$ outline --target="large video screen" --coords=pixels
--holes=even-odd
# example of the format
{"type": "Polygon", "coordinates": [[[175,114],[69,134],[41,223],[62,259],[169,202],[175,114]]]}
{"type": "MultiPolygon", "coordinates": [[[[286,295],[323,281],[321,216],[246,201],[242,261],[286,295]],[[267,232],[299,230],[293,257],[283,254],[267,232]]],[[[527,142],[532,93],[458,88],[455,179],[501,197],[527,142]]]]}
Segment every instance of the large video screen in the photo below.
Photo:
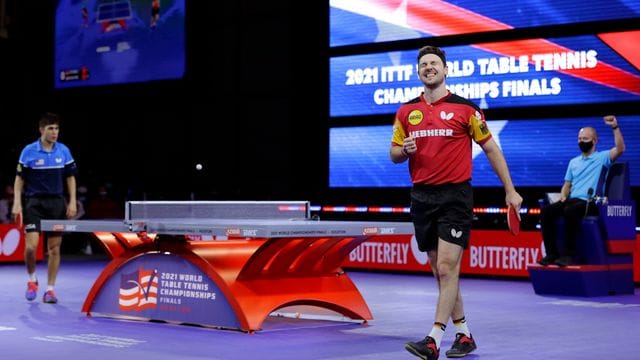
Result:
{"type": "Polygon", "coordinates": [[[60,0],[57,5],[55,16],[55,35],[54,88],[60,88],[117,84],[182,78],[185,70],[185,0],[60,0]]]}
{"type": "Polygon", "coordinates": [[[442,36],[557,25],[609,20],[640,18],[640,2],[636,0],[578,0],[451,0],[446,1],[436,0],[330,0],[330,47],[442,36]]]}
{"type": "MultiPolygon", "coordinates": [[[[585,104],[630,101],[640,101],[640,54],[635,47],[640,41],[640,30],[612,33],[545,39],[533,39],[444,47],[447,57],[448,72],[447,85],[451,91],[475,102],[483,109],[499,108],[585,104]]],[[[424,88],[417,75],[417,50],[334,57],[330,59],[330,113],[331,117],[395,113],[400,104],[420,95],[424,88]]]]}
{"type": "MultiPolygon", "coordinates": [[[[593,126],[598,131],[599,139],[596,150],[611,149],[614,145],[612,130],[606,125],[601,117],[582,118],[510,120],[495,120],[487,122],[495,140],[501,148],[508,163],[515,186],[537,187],[562,186],[567,166],[570,159],[580,154],[577,142],[579,129],[586,126],[593,126]]],[[[389,151],[391,145],[392,125],[387,126],[373,126],[339,127],[330,129],[329,182],[330,188],[346,188],[407,187],[411,186],[407,162],[400,164],[391,163],[389,151]]],[[[640,186],[640,147],[634,145],[640,143],[640,116],[617,116],[626,146],[626,152],[617,160],[630,162],[631,186],[640,186]]],[[[486,157],[479,146],[474,143],[472,182],[474,186],[487,187],[498,187],[502,186],[486,157]]]]}

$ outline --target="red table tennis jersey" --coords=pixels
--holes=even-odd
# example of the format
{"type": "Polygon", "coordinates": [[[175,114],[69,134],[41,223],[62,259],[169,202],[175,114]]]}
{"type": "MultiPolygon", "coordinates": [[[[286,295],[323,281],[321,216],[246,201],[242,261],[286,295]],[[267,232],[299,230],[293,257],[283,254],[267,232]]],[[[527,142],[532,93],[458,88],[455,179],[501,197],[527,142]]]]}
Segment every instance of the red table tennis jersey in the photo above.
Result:
{"type": "Polygon", "coordinates": [[[394,122],[392,141],[392,145],[401,146],[407,136],[412,135],[416,140],[417,152],[409,158],[409,169],[413,184],[428,185],[436,185],[448,183],[460,183],[471,179],[472,167],[472,140],[481,145],[488,141],[492,136],[486,123],[481,109],[471,101],[449,92],[446,96],[431,104],[427,103],[422,95],[404,104],[398,109],[394,122]]]}

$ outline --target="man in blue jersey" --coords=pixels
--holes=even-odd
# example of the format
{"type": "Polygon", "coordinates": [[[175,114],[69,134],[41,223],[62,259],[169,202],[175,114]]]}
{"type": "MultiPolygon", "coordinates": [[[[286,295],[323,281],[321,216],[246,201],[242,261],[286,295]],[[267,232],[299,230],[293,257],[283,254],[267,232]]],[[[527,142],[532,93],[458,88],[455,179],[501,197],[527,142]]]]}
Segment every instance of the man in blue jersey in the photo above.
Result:
{"type": "Polygon", "coordinates": [[[585,127],[579,130],[578,143],[581,154],[570,160],[565,176],[565,181],[561,189],[559,201],[544,207],[541,212],[541,220],[542,234],[545,246],[546,256],[539,260],[539,264],[544,265],[555,264],[561,266],[573,265],[575,259],[577,231],[581,220],[587,212],[587,205],[594,193],[603,167],[609,168],[614,161],[625,151],[625,144],[622,134],[615,116],[609,115],[604,117],[604,122],[613,130],[615,146],[609,150],[601,151],[596,151],[596,145],[598,141],[597,131],[592,127],[585,127]],[[560,252],[557,245],[555,223],[559,217],[564,217],[565,223],[565,253],[560,252]]]}
{"type": "MultiPolygon", "coordinates": [[[[77,171],[76,164],[67,146],[57,141],[60,129],[59,117],[52,113],[46,113],[41,116],[39,123],[40,139],[28,145],[22,150],[17,167],[14,185],[14,202],[12,213],[15,217],[22,216],[25,233],[25,251],[24,256],[29,278],[25,295],[26,299],[30,301],[36,299],[38,288],[38,280],[36,276],[36,252],[40,236],[40,219],[58,219],[71,218],[76,215],[77,210],[76,193],[76,182],[75,175],[77,171]],[[65,184],[69,198],[68,206],[64,196],[65,184]]],[[[47,235],[48,277],[47,289],[43,296],[43,303],[57,303],[57,298],[54,292],[54,287],[60,263],[60,248],[63,237],[58,233],[52,233],[47,235]]]]}

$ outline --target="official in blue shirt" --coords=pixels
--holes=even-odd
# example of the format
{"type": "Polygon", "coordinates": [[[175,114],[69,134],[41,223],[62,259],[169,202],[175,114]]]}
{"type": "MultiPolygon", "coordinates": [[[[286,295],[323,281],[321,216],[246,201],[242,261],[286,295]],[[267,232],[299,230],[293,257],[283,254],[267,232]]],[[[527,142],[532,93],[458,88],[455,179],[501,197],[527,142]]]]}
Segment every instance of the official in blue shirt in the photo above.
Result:
{"type": "MultiPolygon", "coordinates": [[[[39,123],[40,138],[23,149],[18,162],[14,187],[14,202],[12,213],[17,219],[21,215],[25,233],[25,262],[29,277],[25,296],[28,301],[36,299],[38,288],[38,282],[36,274],[36,251],[40,236],[40,220],[45,219],[60,219],[71,218],[77,214],[76,187],[76,181],[75,176],[77,172],[76,164],[68,147],[58,141],[60,126],[59,118],[56,114],[46,113],[41,116],[39,123]],[[69,200],[68,206],[65,200],[64,187],[65,183],[69,200]]],[[[61,233],[48,233],[47,237],[48,255],[48,283],[47,290],[43,296],[43,303],[57,303],[57,298],[54,292],[54,288],[60,263],[60,249],[62,238],[61,233]]]]}
{"type": "Polygon", "coordinates": [[[578,143],[581,154],[570,160],[565,177],[565,181],[561,189],[560,200],[543,208],[541,212],[541,221],[542,233],[546,254],[538,263],[545,266],[554,263],[560,266],[565,266],[573,264],[575,260],[577,231],[581,221],[587,212],[587,206],[596,189],[603,166],[608,169],[614,161],[622,155],[625,149],[625,143],[615,116],[609,115],[604,117],[604,122],[613,130],[615,146],[608,151],[596,151],[596,145],[598,141],[597,131],[592,127],[581,128],[578,135],[578,143]],[[560,252],[557,245],[555,223],[559,217],[564,217],[565,225],[565,253],[560,252]]]}

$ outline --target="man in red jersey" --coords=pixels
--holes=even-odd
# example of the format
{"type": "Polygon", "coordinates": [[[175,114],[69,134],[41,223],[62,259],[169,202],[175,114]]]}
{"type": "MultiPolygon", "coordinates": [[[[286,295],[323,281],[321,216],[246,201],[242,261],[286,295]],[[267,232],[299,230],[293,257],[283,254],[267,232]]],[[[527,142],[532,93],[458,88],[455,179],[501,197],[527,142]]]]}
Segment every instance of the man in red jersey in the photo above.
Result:
{"type": "Polygon", "coordinates": [[[480,108],[472,102],[449,92],[445,85],[448,69],[444,51],[437,47],[425,46],[418,53],[418,75],[424,86],[424,92],[418,97],[402,105],[396,113],[389,158],[395,163],[402,163],[409,160],[409,169],[413,185],[411,192],[411,214],[419,249],[428,253],[430,263],[438,283],[439,293],[434,323],[428,335],[422,340],[405,343],[406,350],[423,359],[432,360],[439,358],[440,344],[450,317],[456,328],[456,338],[451,348],[446,353],[446,357],[462,357],[476,349],[477,345],[469,330],[465,317],[462,297],[459,286],[459,275],[463,250],[468,247],[473,214],[473,195],[471,183],[472,165],[472,140],[480,145],[504,187],[506,193],[505,202],[519,210],[523,200],[515,189],[502,151],[493,139],[480,108]]]}

